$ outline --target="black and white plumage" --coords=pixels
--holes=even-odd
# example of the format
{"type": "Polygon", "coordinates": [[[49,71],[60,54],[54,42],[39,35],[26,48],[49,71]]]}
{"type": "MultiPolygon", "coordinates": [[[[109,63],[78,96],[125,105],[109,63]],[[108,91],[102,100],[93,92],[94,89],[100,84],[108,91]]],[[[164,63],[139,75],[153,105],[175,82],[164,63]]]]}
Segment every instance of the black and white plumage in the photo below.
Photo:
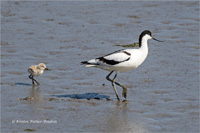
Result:
{"type": "MultiPolygon", "coordinates": [[[[131,58],[131,54],[126,50],[121,50],[114,52],[104,56],[98,58],[83,62],[80,63],[85,64],[86,67],[98,67],[102,69],[110,71],[118,67],[116,67],[116,66],[124,62],[126,62],[131,58]],[[111,67],[114,66],[113,68],[111,67]]],[[[117,69],[116,70],[117,72],[117,69]]]]}
{"type": "Polygon", "coordinates": [[[119,50],[104,56],[86,61],[80,62],[86,66],[84,67],[96,67],[105,70],[110,71],[110,73],[106,76],[107,80],[111,82],[116,94],[118,100],[120,100],[116,89],[115,84],[123,88],[123,91],[122,96],[126,98],[127,94],[127,88],[124,86],[116,82],[115,83],[116,76],[117,78],[117,73],[129,71],[136,68],[142,64],[146,58],[148,54],[148,47],[147,40],[152,39],[159,41],[151,36],[151,32],[147,30],[146,30],[142,32],[139,37],[139,48],[137,49],[127,49],[119,50]],[[116,73],[113,79],[110,79],[109,77],[113,72],[117,72],[116,73]]]}

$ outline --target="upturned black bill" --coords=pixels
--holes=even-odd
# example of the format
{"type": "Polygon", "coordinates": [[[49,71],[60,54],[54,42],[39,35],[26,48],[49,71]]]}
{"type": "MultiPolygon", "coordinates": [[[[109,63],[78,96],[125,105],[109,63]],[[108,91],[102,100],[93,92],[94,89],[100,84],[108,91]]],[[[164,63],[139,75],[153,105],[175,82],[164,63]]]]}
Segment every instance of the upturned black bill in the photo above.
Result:
{"type": "Polygon", "coordinates": [[[154,38],[151,38],[154,40],[159,42],[163,42],[165,41],[161,41],[154,38]]]}

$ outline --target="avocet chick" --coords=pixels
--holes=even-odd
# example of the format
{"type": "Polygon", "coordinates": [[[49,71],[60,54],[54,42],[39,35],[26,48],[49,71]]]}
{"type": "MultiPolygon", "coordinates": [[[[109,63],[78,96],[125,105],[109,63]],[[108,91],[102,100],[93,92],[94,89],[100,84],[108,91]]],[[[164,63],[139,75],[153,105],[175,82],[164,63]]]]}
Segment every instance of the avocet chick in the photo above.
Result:
{"type": "Polygon", "coordinates": [[[39,81],[38,81],[33,78],[34,76],[38,76],[42,74],[44,71],[45,70],[51,70],[49,69],[48,69],[44,63],[40,63],[37,65],[33,65],[29,67],[28,71],[30,74],[29,78],[32,80],[32,85],[36,85],[34,84],[34,80],[37,84],[38,85],[40,85],[39,81]]]}

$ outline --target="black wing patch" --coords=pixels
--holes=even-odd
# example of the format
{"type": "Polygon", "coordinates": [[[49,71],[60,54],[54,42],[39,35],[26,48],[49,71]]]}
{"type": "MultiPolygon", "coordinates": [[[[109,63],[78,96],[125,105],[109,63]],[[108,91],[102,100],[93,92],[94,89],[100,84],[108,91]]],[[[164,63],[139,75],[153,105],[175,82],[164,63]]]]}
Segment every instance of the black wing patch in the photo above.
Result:
{"type": "Polygon", "coordinates": [[[121,51],[124,53],[130,56],[132,55],[130,53],[126,51],[121,51]]]}
{"type": "Polygon", "coordinates": [[[97,59],[102,62],[110,65],[115,65],[129,60],[130,58],[130,57],[126,59],[121,61],[111,60],[104,58],[105,57],[109,56],[110,55],[119,53],[123,53],[129,56],[130,56],[132,55],[128,52],[123,50],[119,50],[117,51],[116,51],[107,55],[106,55],[102,57],[96,58],[97,59]]]}
{"type": "Polygon", "coordinates": [[[101,57],[96,59],[99,59],[99,61],[103,61],[101,62],[111,65],[115,65],[129,60],[130,58],[130,57],[123,61],[118,61],[112,60],[108,60],[103,57],[101,57]]]}

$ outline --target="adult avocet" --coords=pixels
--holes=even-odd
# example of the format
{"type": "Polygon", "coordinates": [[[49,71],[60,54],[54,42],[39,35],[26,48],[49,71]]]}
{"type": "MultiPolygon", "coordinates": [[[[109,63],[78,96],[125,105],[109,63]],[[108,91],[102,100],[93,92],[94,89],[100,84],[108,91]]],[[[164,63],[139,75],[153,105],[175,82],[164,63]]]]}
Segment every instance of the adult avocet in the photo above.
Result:
{"type": "Polygon", "coordinates": [[[142,64],[146,58],[148,54],[148,45],[147,41],[150,39],[156,40],[157,41],[162,42],[152,37],[152,35],[150,31],[148,30],[146,30],[142,32],[139,37],[139,48],[137,49],[127,49],[119,50],[104,56],[86,61],[80,62],[86,66],[84,67],[96,67],[105,70],[110,71],[110,72],[106,77],[107,80],[111,82],[118,100],[120,100],[118,93],[116,89],[115,84],[123,88],[122,96],[125,98],[127,97],[127,88],[114,80],[116,79],[118,73],[120,72],[124,72],[129,71],[136,68],[142,64]],[[108,78],[110,77],[110,76],[114,71],[115,73],[115,75],[113,79],[108,78]]]}

